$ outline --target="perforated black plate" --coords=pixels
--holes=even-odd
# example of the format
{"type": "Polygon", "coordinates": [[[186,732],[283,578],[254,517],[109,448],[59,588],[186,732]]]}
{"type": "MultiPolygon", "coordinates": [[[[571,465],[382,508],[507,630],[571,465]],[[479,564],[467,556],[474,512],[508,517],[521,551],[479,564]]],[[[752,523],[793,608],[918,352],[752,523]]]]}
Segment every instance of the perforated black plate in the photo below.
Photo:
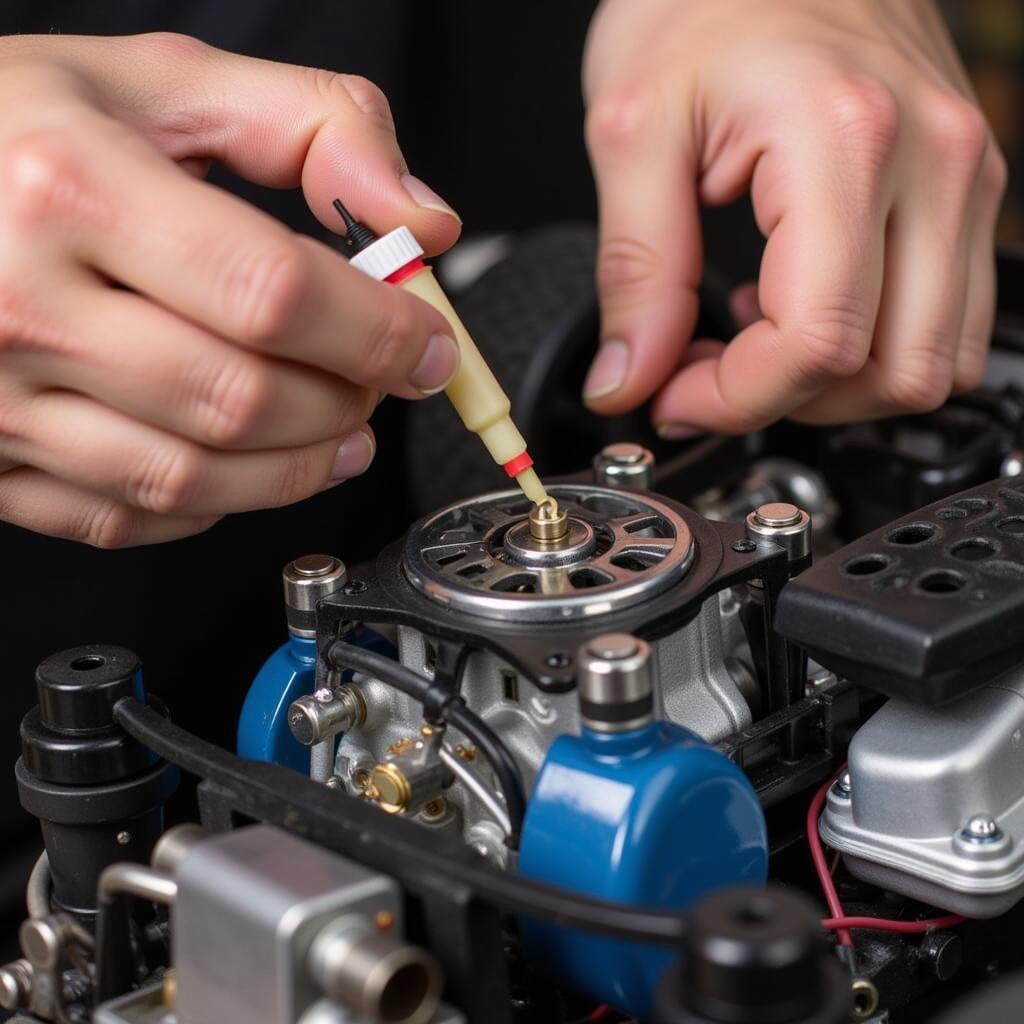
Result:
{"type": "Polygon", "coordinates": [[[1024,659],[1024,479],[1002,478],[931,505],[861,538],[811,567],[784,588],[777,611],[776,628],[833,671],[885,694],[930,704],[944,702],[970,690],[1024,659]]]}

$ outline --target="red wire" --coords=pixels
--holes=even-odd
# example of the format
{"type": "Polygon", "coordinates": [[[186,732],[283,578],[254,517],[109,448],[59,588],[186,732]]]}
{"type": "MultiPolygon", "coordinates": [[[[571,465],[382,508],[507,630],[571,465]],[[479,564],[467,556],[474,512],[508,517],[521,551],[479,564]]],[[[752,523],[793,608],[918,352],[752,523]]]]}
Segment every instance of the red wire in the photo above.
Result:
{"type": "MultiPolygon", "coordinates": [[[[835,886],[829,870],[818,832],[818,820],[830,787],[846,768],[845,763],[816,793],[808,809],[806,821],[807,838],[813,863],[832,919],[843,919],[844,913],[835,886]]],[[[840,945],[853,946],[852,936],[847,928],[839,926],[835,929],[840,945]]]]}
{"type": "Polygon", "coordinates": [[[845,916],[826,859],[818,831],[818,821],[830,787],[846,769],[845,763],[816,793],[809,806],[806,823],[807,838],[812,858],[831,916],[821,922],[823,928],[835,931],[839,942],[844,945],[853,945],[849,929],[860,928],[906,934],[920,934],[931,930],[949,927],[963,922],[966,918],[952,913],[941,917],[912,921],[904,921],[882,918],[845,916]]]}
{"type": "Polygon", "coordinates": [[[859,928],[907,934],[919,934],[935,929],[950,927],[963,922],[965,918],[955,913],[942,917],[921,920],[905,921],[856,916],[826,919],[822,921],[822,926],[829,930],[837,930],[841,928],[859,928]]]}
{"type": "Polygon", "coordinates": [[[611,1008],[606,1004],[601,1004],[594,1009],[584,1020],[589,1024],[596,1024],[601,1021],[610,1014],[611,1008]]]}

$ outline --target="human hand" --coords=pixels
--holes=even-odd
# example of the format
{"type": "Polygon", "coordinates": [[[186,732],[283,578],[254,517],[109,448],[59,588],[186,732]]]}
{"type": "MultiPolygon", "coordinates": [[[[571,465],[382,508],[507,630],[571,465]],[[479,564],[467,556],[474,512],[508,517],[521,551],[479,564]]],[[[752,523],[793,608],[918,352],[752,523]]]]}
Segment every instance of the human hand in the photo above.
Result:
{"type": "Polygon", "coordinates": [[[406,292],[370,279],[325,245],[293,233],[271,217],[199,179],[212,160],[263,186],[301,187],[314,214],[332,229],[341,226],[330,202],[336,195],[381,231],[406,223],[430,253],[450,247],[459,233],[458,217],[422,183],[407,174],[384,95],[365,79],[240,57],[182,36],[158,34],[132,37],[9,37],[0,41],[0,518],[34,530],[109,547],[155,542],[202,531],[225,513],[288,504],[366,470],[376,445],[367,420],[383,392],[414,399],[441,389],[457,371],[458,351],[445,318],[406,292]]]}
{"type": "Polygon", "coordinates": [[[970,389],[982,381],[994,312],[994,229],[1007,171],[931,0],[852,0],[828,4],[815,0],[604,0],[591,27],[584,64],[588,141],[599,192],[601,239],[597,273],[602,312],[602,345],[585,387],[585,399],[596,412],[621,413],[654,395],[653,419],[663,437],[681,438],[705,431],[745,433],[785,416],[808,422],[835,422],[937,408],[953,390],[970,389]],[[703,338],[686,345],[695,321],[702,258],[698,206],[730,203],[749,189],[765,245],[753,320],[727,345],[703,338]]]}

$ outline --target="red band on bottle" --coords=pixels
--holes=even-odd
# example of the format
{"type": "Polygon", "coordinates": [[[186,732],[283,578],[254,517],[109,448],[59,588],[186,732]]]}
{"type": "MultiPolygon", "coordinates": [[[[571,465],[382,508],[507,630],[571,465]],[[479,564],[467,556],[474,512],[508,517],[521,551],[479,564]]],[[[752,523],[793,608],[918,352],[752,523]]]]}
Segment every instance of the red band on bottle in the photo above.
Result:
{"type": "Polygon", "coordinates": [[[421,259],[416,258],[403,266],[385,278],[386,282],[397,285],[422,270],[426,268],[426,264],[421,259]]]}
{"type": "Polygon", "coordinates": [[[533,465],[533,461],[528,452],[524,450],[521,454],[505,463],[503,467],[509,477],[514,478],[533,465]]]}

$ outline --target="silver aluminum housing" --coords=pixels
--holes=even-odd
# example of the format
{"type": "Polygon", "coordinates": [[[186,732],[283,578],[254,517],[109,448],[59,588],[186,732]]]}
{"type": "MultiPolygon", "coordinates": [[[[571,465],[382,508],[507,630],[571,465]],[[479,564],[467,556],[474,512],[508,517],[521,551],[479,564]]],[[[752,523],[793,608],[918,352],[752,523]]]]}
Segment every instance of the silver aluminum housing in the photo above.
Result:
{"type": "Polygon", "coordinates": [[[852,874],[868,882],[968,917],[992,917],[1004,912],[1024,897],[1024,671],[1019,667],[951,704],[932,709],[892,699],[856,733],[849,751],[850,796],[845,798],[833,785],[820,824],[821,838],[841,853],[852,874]],[[994,837],[980,841],[964,834],[966,824],[977,815],[993,818],[999,830],[994,837]]]}
{"type": "Polygon", "coordinates": [[[292,1024],[323,995],[306,967],[310,948],[321,928],[340,915],[365,915],[370,922],[379,911],[392,915],[395,935],[402,935],[402,899],[394,880],[273,827],[258,824],[217,835],[197,844],[183,859],[175,874],[179,890],[171,912],[172,956],[176,971],[176,1012],[181,1024],[244,1020],[249,1024],[292,1024]]]}

